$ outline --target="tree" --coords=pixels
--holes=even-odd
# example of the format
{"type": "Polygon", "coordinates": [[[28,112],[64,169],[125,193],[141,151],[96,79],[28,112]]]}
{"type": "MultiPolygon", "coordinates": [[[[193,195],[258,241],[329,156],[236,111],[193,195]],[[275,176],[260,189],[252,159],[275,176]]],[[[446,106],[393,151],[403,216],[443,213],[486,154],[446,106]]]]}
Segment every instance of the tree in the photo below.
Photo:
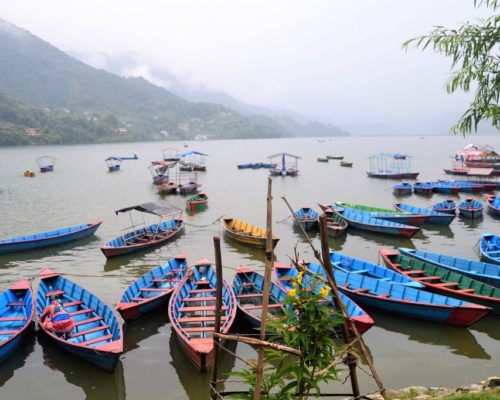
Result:
{"type": "Polygon", "coordinates": [[[412,44],[424,50],[430,47],[435,51],[452,58],[452,75],[446,83],[446,89],[448,93],[453,93],[459,89],[469,93],[471,87],[475,89],[475,97],[456,125],[451,129],[454,134],[459,132],[464,135],[472,132],[472,128],[476,131],[480,121],[489,120],[496,129],[500,130],[500,109],[499,105],[500,89],[500,79],[498,75],[500,68],[499,46],[500,40],[500,16],[498,12],[500,5],[500,0],[474,0],[474,6],[479,7],[483,5],[493,10],[493,15],[486,19],[479,19],[475,24],[467,22],[457,29],[449,29],[442,26],[437,26],[427,35],[414,38],[403,43],[403,48],[407,49],[412,44]]]}

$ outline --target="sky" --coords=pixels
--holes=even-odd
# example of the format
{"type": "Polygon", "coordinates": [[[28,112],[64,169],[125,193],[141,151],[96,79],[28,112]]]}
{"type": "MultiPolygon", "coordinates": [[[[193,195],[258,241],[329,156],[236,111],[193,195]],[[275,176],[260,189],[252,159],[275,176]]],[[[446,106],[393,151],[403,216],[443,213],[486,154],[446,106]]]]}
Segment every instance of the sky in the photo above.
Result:
{"type": "Polygon", "coordinates": [[[318,120],[349,126],[355,124],[387,124],[403,132],[419,126],[424,130],[426,121],[439,121],[460,115],[471,98],[470,94],[447,94],[444,87],[446,79],[450,76],[450,61],[440,54],[414,49],[403,51],[401,45],[406,39],[427,33],[435,24],[450,27],[488,15],[488,10],[474,8],[473,0],[267,0],[200,0],[159,1],[99,0],[76,1],[58,0],[0,0],[0,17],[26,29],[64,51],[88,54],[94,66],[104,67],[104,55],[115,55],[125,52],[135,52],[145,64],[138,71],[147,77],[149,67],[164,69],[188,84],[227,93],[247,103],[279,109],[287,109],[318,120]]]}

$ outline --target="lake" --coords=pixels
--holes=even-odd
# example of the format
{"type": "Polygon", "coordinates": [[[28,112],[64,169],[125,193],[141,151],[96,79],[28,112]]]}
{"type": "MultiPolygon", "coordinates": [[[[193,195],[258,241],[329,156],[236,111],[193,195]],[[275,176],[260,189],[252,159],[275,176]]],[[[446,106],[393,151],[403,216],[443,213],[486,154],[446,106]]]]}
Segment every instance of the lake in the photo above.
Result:
{"type": "MultiPolygon", "coordinates": [[[[312,261],[312,252],[298,230],[294,229],[282,196],[286,196],[294,208],[339,200],[390,208],[396,199],[391,191],[395,182],[368,178],[369,155],[382,151],[412,154],[412,169],[420,172],[420,180],[445,179],[443,168],[451,167],[451,155],[471,142],[500,147],[499,137],[447,137],[357,137],[335,138],[321,142],[316,139],[289,139],[187,142],[190,149],[208,153],[208,171],[199,173],[199,181],[210,198],[207,210],[186,216],[186,230],[178,239],[152,251],[106,260],[99,248],[105,242],[117,236],[131,223],[126,214],[115,215],[114,210],[144,202],[161,200],[147,168],[150,161],[162,159],[161,148],[172,146],[182,148],[182,143],[146,143],[0,148],[0,239],[100,220],[104,221],[95,236],[65,245],[32,252],[0,256],[0,291],[21,278],[33,278],[33,289],[37,286],[40,269],[48,266],[93,292],[114,308],[126,286],[137,277],[176,254],[184,251],[190,264],[203,257],[214,260],[213,235],[221,235],[225,279],[231,282],[235,267],[242,264],[263,271],[263,252],[236,244],[224,236],[218,218],[223,215],[233,216],[265,228],[267,170],[237,170],[238,163],[265,161],[268,155],[284,151],[301,156],[299,177],[273,178],[273,230],[281,239],[275,250],[278,259],[286,263],[297,243],[300,257],[312,261]],[[104,159],[111,155],[130,155],[137,153],[140,160],[123,162],[121,172],[108,173],[104,159]],[[34,158],[47,154],[57,158],[54,173],[39,174],[34,158]],[[315,158],[339,154],[354,163],[353,168],[341,168],[336,160],[319,164],[315,158]],[[36,178],[22,177],[25,169],[36,170],[36,178]]],[[[208,374],[197,373],[182,352],[172,331],[165,310],[124,328],[125,351],[114,374],[107,373],[50,345],[40,333],[24,344],[22,350],[0,365],[0,399],[149,399],[158,398],[199,400],[208,398],[208,374]]],[[[395,317],[368,309],[376,324],[363,336],[386,387],[425,386],[453,386],[474,383],[500,372],[500,317],[489,317],[466,329],[395,317]]],[[[457,217],[449,227],[426,226],[410,240],[352,231],[345,237],[329,241],[332,249],[377,263],[379,247],[412,247],[477,259],[474,247],[484,231],[499,232],[499,221],[485,213],[484,218],[473,222],[457,217]]],[[[426,207],[444,199],[444,195],[434,194],[430,199],[412,195],[405,202],[426,207]]],[[[225,372],[243,367],[241,362],[224,354],[220,371],[225,372]]],[[[242,357],[256,357],[255,349],[247,345],[233,344],[233,349],[242,357]]],[[[162,199],[184,209],[186,196],[173,195],[162,199]]],[[[364,391],[375,389],[375,383],[360,371],[361,386],[364,391]]],[[[331,391],[349,391],[349,386],[340,389],[332,384],[331,391]]],[[[319,247],[319,234],[312,234],[314,244],[319,247]]],[[[148,223],[157,221],[146,216],[148,223]]]]}

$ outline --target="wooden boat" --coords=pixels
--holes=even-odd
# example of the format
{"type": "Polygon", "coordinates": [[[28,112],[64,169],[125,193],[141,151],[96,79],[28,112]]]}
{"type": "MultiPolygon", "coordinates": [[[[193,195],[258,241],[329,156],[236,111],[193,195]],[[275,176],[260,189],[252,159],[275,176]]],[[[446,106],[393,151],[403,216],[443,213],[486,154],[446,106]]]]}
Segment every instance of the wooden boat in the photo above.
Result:
{"type": "MultiPolygon", "coordinates": [[[[342,293],[340,293],[342,301],[347,309],[347,310],[359,333],[361,334],[365,332],[373,326],[374,322],[370,315],[348,296],[342,293]]],[[[290,282],[291,278],[295,278],[298,274],[298,270],[294,267],[277,262],[275,262],[273,270],[274,272],[276,283],[281,289],[288,293],[293,287],[290,282]]],[[[304,264],[306,269],[310,272],[324,277],[324,274],[320,265],[304,264]],[[320,272],[317,267],[321,268],[320,272]]]]}
{"type": "Polygon", "coordinates": [[[496,235],[489,233],[484,233],[481,237],[479,244],[480,252],[481,252],[481,256],[490,262],[496,264],[500,264],[500,237],[496,235]]]}
{"type": "MultiPolygon", "coordinates": [[[[256,329],[260,329],[261,325],[264,277],[246,266],[238,266],[232,287],[236,298],[238,309],[248,323],[256,329]]],[[[270,289],[268,311],[268,318],[275,318],[283,315],[283,308],[286,307],[285,300],[287,293],[275,283],[270,282],[270,289]]]]}
{"type": "Polygon", "coordinates": [[[338,202],[338,201],[334,203],[340,207],[347,208],[366,213],[371,217],[386,220],[403,224],[408,225],[416,226],[420,226],[424,224],[428,217],[424,215],[414,214],[408,212],[404,212],[396,211],[392,209],[387,209],[363,205],[354,204],[345,202],[338,202]]]}
{"type": "Polygon", "coordinates": [[[427,195],[431,195],[433,191],[435,185],[431,182],[415,182],[413,185],[413,190],[415,194],[427,195]]]}
{"type": "Polygon", "coordinates": [[[154,224],[130,231],[104,244],[101,248],[101,250],[107,258],[127,254],[135,251],[147,249],[155,246],[162,245],[180,233],[184,225],[184,221],[181,210],[173,206],[150,203],[145,203],[138,205],[129,207],[115,211],[116,214],[126,212],[130,212],[134,210],[145,213],[153,214],[159,217],[159,222],[154,224]]]}
{"type": "MultiPolygon", "coordinates": [[[[222,219],[224,230],[229,237],[241,243],[258,247],[265,248],[267,231],[240,220],[224,216],[222,219]]],[[[280,239],[273,234],[273,248],[275,247],[279,240],[280,239]]]]}
{"type": "Polygon", "coordinates": [[[108,171],[111,172],[119,171],[121,167],[121,163],[125,160],[137,160],[138,158],[136,154],[133,155],[135,156],[111,156],[104,160],[106,162],[108,167],[108,171]]]}
{"type": "Polygon", "coordinates": [[[317,160],[319,162],[327,163],[329,160],[329,158],[325,157],[326,158],[320,157],[318,157],[317,160]]]}
{"type": "Polygon", "coordinates": [[[452,222],[456,215],[452,215],[444,213],[440,213],[430,210],[401,203],[395,203],[394,206],[397,210],[402,211],[410,212],[415,214],[426,215],[427,217],[426,223],[432,224],[443,225],[448,225],[452,222]]]}
{"type": "Polygon", "coordinates": [[[367,172],[368,177],[387,179],[395,179],[399,180],[404,179],[411,179],[409,180],[417,179],[419,172],[409,172],[405,173],[395,172],[367,172]]]}
{"type": "Polygon", "coordinates": [[[406,225],[378,218],[372,217],[367,213],[361,211],[340,207],[332,208],[333,211],[346,220],[349,226],[357,229],[398,236],[409,237],[413,236],[421,228],[413,226],[406,225]]]}
{"type": "Polygon", "coordinates": [[[196,193],[198,189],[201,185],[194,181],[189,181],[187,182],[178,184],[178,190],[180,194],[187,194],[196,193]]]}
{"type": "Polygon", "coordinates": [[[23,174],[24,176],[25,177],[35,177],[35,172],[34,172],[30,170],[26,170],[26,172],[25,170],[23,174]]]}
{"type": "Polygon", "coordinates": [[[500,267],[497,265],[461,258],[421,250],[404,248],[398,248],[399,252],[403,255],[448,269],[469,277],[473,279],[487,283],[500,289],[500,267]]]}
{"type": "Polygon", "coordinates": [[[206,207],[208,203],[208,197],[204,192],[200,192],[194,196],[187,199],[186,202],[188,208],[192,211],[206,207]]]}
{"type": "Polygon", "coordinates": [[[25,280],[21,280],[11,286],[4,292],[0,294],[0,362],[4,362],[5,359],[19,348],[23,339],[28,333],[28,329],[33,321],[35,310],[33,297],[29,281],[25,280]]]}
{"type": "Polygon", "coordinates": [[[500,216],[500,196],[486,195],[486,201],[488,206],[488,210],[492,215],[496,216],[500,216]]]}
{"type": "Polygon", "coordinates": [[[171,259],[167,262],[152,269],[137,279],[128,286],[123,293],[117,305],[117,310],[126,322],[130,322],[140,318],[149,313],[167,304],[171,294],[184,277],[187,267],[186,254],[179,254],[171,259]]]}
{"type": "Polygon", "coordinates": [[[305,230],[311,229],[318,226],[319,215],[317,211],[308,206],[304,206],[298,210],[294,214],[295,218],[294,221],[296,224],[300,224],[305,230]]]}
{"type": "Polygon", "coordinates": [[[4,254],[31,250],[61,244],[86,237],[94,234],[103,221],[95,221],[87,224],[79,225],[31,235],[0,240],[0,254],[4,254]]]}
{"type": "Polygon", "coordinates": [[[113,310],[100,300],[97,296],[48,268],[44,268],[41,272],[36,301],[36,313],[39,326],[55,343],[63,349],[110,372],[114,371],[123,350],[123,336],[121,326],[113,310]],[[55,334],[43,328],[40,318],[44,310],[54,298],[60,299],[76,325],[67,338],[55,334]]]}
{"type": "Polygon", "coordinates": [[[343,160],[344,156],[327,156],[326,158],[328,159],[335,160],[343,160]]]}
{"type": "Polygon", "coordinates": [[[252,164],[253,163],[247,163],[243,164],[238,164],[237,167],[239,169],[247,169],[251,168],[252,164]]]}
{"type": "Polygon", "coordinates": [[[179,169],[182,171],[207,171],[207,160],[208,154],[203,153],[198,151],[188,150],[176,155],[180,159],[179,164],[179,169]]]}
{"type": "Polygon", "coordinates": [[[459,214],[467,218],[476,219],[482,217],[484,205],[475,199],[469,198],[464,199],[459,205],[459,214]]]}
{"type": "Polygon", "coordinates": [[[494,287],[483,282],[478,281],[451,270],[432,264],[401,255],[397,251],[380,248],[380,254],[386,266],[415,280],[424,284],[428,290],[448,296],[493,308],[493,313],[500,314],[500,289],[494,287]]]}
{"type": "Polygon", "coordinates": [[[460,191],[460,187],[452,183],[446,182],[433,182],[434,188],[434,192],[439,193],[446,194],[450,194],[457,195],[460,191]]]}
{"type": "Polygon", "coordinates": [[[351,167],[353,166],[353,162],[341,161],[340,164],[341,167],[351,167]]]}
{"type": "Polygon", "coordinates": [[[476,180],[455,180],[455,182],[464,184],[469,185],[478,185],[483,187],[482,190],[487,191],[493,191],[498,189],[499,185],[498,181],[476,180]]]}
{"type": "Polygon", "coordinates": [[[398,272],[389,269],[383,266],[379,265],[360,259],[348,256],[335,252],[330,251],[330,259],[333,267],[351,273],[365,275],[383,281],[390,281],[390,282],[406,286],[418,288],[424,288],[424,285],[398,272]]]}
{"type": "Polygon", "coordinates": [[[406,182],[401,182],[393,187],[393,192],[397,195],[411,195],[412,193],[412,186],[410,183],[406,182]]]}
{"type": "Polygon", "coordinates": [[[345,219],[338,214],[334,212],[331,208],[326,208],[324,211],[327,218],[327,224],[328,236],[334,238],[338,237],[346,233],[348,225],[345,219]]]}
{"type": "Polygon", "coordinates": [[[447,199],[445,200],[440,202],[432,206],[432,210],[439,213],[443,213],[455,215],[456,211],[456,204],[454,200],[452,199],[447,199]]]}
{"type": "Polygon", "coordinates": [[[274,165],[270,170],[270,176],[298,176],[299,172],[298,165],[298,161],[300,157],[292,154],[283,152],[268,156],[269,162],[274,165]],[[287,162],[287,157],[292,159],[294,161],[291,163],[287,162]],[[280,159],[280,165],[273,160],[278,160],[276,159],[280,159]]]}
{"type": "Polygon", "coordinates": [[[54,171],[54,166],[57,160],[54,157],[46,155],[47,156],[43,156],[36,158],[36,161],[39,167],[41,173],[51,172],[54,171]]]}
{"type": "MultiPolygon", "coordinates": [[[[415,288],[404,286],[387,281],[383,281],[363,275],[350,273],[335,268],[334,272],[337,285],[342,292],[357,303],[376,308],[394,315],[400,315],[405,318],[415,318],[464,327],[471,325],[487,315],[492,311],[490,308],[415,288]]],[[[306,266],[311,272],[323,275],[322,268],[319,264],[310,263],[306,266]]]]}
{"type": "Polygon", "coordinates": [[[484,185],[475,183],[468,181],[456,181],[450,180],[452,181],[439,181],[446,184],[450,184],[455,186],[458,187],[460,192],[475,193],[479,193],[485,190],[485,189],[484,185]]]}
{"type": "MultiPolygon", "coordinates": [[[[214,328],[215,314],[215,302],[216,274],[215,269],[208,260],[202,259],[195,264],[172,294],[168,308],[168,314],[174,330],[183,349],[192,363],[201,371],[206,371],[212,366],[214,355],[214,344],[212,336],[214,328]]],[[[236,300],[233,289],[223,280],[222,297],[223,301],[220,333],[227,333],[230,329],[236,316],[237,308],[236,300]]]]}
{"type": "Polygon", "coordinates": [[[174,181],[166,181],[157,185],[157,189],[160,194],[174,194],[177,192],[178,186],[174,181]]]}

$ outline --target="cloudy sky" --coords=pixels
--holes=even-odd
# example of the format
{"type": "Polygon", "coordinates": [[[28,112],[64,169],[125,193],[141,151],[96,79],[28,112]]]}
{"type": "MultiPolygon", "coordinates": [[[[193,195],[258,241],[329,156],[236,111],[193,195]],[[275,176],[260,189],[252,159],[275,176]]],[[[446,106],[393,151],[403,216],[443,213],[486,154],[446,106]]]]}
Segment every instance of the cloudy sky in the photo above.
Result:
{"type": "Polygon", "coordinates": [[[133,50],[144,62],[143,74],[147,74],[148,66],[165,69],[189,84],[226,92],[248,103],[294,111],[310,117],[341,124],[375,123],[388,124],[403,132],[406,126],[447,118],[459,114],[467,104],[467,95],[447,95],[443,84],[450,74],[450,62],[441,55],[413,50],[406,52],[400,48],[405,39],[426,33],[435,25],[456,26],[461,22],[489,15],[486,9],[474,9],[473,0],[324,0],[271,0],[261,1],[219,0],[137,1],[0,0],[0,17],[20,26],[65,51],[90,54],[95,66],[102,66],[103,55],[113,55],[133,50]]]}

